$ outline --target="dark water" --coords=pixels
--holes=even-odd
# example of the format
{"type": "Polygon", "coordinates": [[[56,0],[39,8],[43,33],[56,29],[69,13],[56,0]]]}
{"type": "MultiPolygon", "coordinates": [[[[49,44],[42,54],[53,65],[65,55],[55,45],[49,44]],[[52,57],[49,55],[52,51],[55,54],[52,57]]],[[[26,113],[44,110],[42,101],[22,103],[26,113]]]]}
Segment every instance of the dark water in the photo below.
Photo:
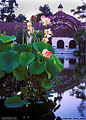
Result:
{"type": "MultiPolygon", "coordinates": [[[[66,54],[66,55],[61,54],[57,55],[64,65],[64,68],[62,72],[57,75],[57,78],[61,81],[61,85],[59,87],[57,84],[53,83],[51,90],[50,95],[52,96],[48,97],[46,96],[41,100],[44,100],[44,103],[40,104],[37,103],[37,101],[31,100],[30,99],[31,103],[30,105],[24,105],[23,107],[15,109],[10,109],[6,108],[4,104],[4,100],[7,99],[10,95],[15,94],[17,93],[8,92],[13,90],[11,88],[9,85],[9,88],[6,88],[5,82],[3,79],[3,83],[0,79],[0,117],[1,120],[60,120],[60,118],[63,120],[67,119],[68,120],[85,120],[86,118],[86,114],[85,116],[86,110],[86,83],[85,85],[86,77],[86,63],[85,65],[86,56],[84,56],[74,57],[74,56],[70,54],[71,55],[66,54]]],[[[18,83],[15,84],[18,85],[18,83]]]]}

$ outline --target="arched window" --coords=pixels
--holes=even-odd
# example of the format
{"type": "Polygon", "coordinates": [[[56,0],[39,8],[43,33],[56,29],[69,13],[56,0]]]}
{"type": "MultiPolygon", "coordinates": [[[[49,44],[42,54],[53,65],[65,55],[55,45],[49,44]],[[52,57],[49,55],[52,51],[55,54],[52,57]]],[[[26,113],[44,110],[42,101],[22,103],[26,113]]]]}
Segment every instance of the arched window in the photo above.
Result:
{"type": "Polygon", "coordinates": [[[64,41],[63,40],[59,40],[57,43],[57,48],[64,48],[64,41]]]}
{"type": "Polygon", "coordinates": [[[73,40],[72,39],[69,43],[69,48],[76,48],[76,42],[73,40]]]}

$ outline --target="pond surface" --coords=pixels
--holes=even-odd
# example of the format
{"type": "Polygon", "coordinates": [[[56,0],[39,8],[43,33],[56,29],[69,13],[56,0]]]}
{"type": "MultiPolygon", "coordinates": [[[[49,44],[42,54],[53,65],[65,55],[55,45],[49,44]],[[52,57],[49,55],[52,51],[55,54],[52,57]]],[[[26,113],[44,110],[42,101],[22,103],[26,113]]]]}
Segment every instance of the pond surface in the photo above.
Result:
{"type": "MultiPolygon", "coordinates": [[[[81,120],[79,119],[85,120],[86,118],[86,93],[86,88],[85,90],[86,84],[85,85],[86,77],[86,63],[85,65],[86,56],[75,57],[71,54],[56,54],[62,62],[64,64],[64,68],[62,72],[57,75],[57,78],[61,81],[61,85],[60,86],[54,83],[52,83],[52,87],[50,91],[51,92],[47,91],[49,94],[49,96],[47,96],[44,94],[43,94],[44,96],[42,96],[45,102],[43,104],[42,102],[44,101],[39,101],[39,103],[33,101],[32,100],[30,106],[29,104],[23,107],[16,109],[10,109],[6,108],[4,104],[4,100],[9,96],[9,89],[11,92],[11,87],[10,89],[6,88],[5,82],[2,83],[0,80],[0,115],[1,115],[0,119],[3,120],[60,120],[60,118],[63,120],[67,119],[68,120],[81,120]],[[3,89],[2,87],[3,85],[3,89]]],[[[18,84],[17,82],[16,84],[18,84]]]]}

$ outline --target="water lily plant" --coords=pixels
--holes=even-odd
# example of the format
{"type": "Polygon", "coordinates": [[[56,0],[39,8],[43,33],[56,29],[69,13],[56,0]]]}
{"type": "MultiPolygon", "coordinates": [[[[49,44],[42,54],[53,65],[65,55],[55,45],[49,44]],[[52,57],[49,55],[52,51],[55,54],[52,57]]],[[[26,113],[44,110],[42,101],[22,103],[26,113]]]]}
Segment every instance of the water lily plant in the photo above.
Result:
{"type": "MultiPolygon", "coordinates": [[[[1,35],[0,38],[0,78],[3,78],[6,74],[10,74],[19,81],[25,81],[26,84],[27,85],[22,88],[20,93],[25,94],[23,93],[27,94],[28,92],[28,83],[33,84],[38,83],[38,88],[40,84],[44,89],[50,89],[52,86],[51,80],[54,81],[60,85],[60,81],[58,80],[56,76],[59,73],[57,72],[61,72],[63,68],[63,65],[59,59],[59,58],[54,55],[55,51],[53,47],[48,43],[46,43],[50,40],[47,38],[51,37],[52,33],[50,29],[45,28],[43,35],[42,33],[42,37],[39,36],[39,32],[35,30],[34,29],[32,22],[33,21],[29,21],[27,24],[27,33],[29,33],[28,37],[30,38],[31,36],[31,44],[30,42],[28,43],[23,41],[22,44],[18,45],[16,41],[16,36],[1,35]]],[[[41,17],[42,23],[42,24],[46,26],[51,23],[49,18],[47,18],[44,16],[41,17]]],[[[43,32],[42,30],[41,32],[43,32]]]]}

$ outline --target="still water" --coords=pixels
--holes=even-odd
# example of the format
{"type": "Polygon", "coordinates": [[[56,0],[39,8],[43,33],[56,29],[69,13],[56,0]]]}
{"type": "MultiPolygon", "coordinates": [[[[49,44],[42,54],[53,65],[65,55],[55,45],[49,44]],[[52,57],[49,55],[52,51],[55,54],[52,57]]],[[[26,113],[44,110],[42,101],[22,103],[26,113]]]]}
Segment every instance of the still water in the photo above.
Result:
{"type": "Polygon", "coordinates": [[[2,120],[6,119],[11,120],[60,120],[60,118],[63,120],[81,120],[79,119],[85,120],[86,118],[86,88],[85,90],[86,84],[85,85],[86,77],[86,63],[85,65],[86,56],[82,56],[76,57],[71,54],[56,54],[62,62],[64,64],[64,68],[62,72],[57,75],[57,78],[61,81],[61,85],[60,86],[54,83],[52,83],[52,87],[49,93],[50,96],[44,96],[44,98],[43,98],[45,102],[43,103],[41,102],[38,104],[33,101],[32,100],[32,104],[21,107],[21,109],[9,109],[4,106],[4,101],[8,95],[5,86],[5,82],[2,83],[1,81],[0,86],[0,119],[2,120]],[[2,87],[3,85],[3,89],[2,87]]]}

